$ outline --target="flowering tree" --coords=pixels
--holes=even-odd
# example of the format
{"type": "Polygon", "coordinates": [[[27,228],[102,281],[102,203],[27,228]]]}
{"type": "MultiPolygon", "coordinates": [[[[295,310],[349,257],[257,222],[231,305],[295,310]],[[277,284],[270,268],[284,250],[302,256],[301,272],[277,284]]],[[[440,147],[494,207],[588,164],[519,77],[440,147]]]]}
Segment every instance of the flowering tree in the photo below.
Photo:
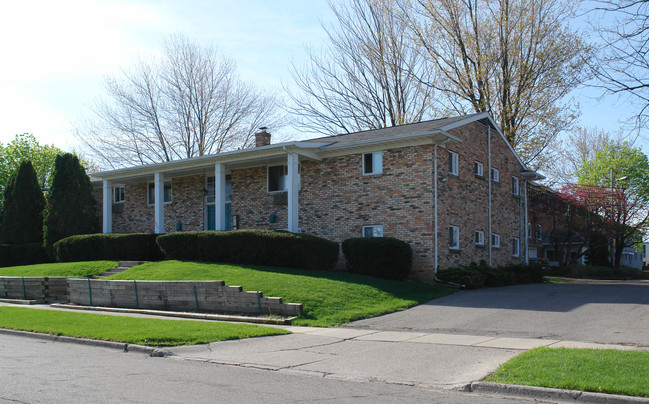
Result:
{"type": "Polygon", "coordinates": [[[563,198],[595,215],[597,228],[609,240],[614,267],[619,267],[623,249],[634,246],[641,241],[649,220],[649,159],[639,148],[632,148],[627,142],[617,143],[609,142],[590,160],[584,162],[578,171],[579,183],[565,186],[561,192],[563,198]]]}

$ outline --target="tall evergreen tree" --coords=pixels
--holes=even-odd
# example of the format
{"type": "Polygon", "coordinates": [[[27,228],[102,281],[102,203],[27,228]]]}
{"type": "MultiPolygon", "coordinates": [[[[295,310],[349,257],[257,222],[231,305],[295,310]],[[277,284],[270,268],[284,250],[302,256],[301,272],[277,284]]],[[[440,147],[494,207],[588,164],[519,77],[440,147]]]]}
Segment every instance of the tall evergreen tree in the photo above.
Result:
{"type": "Polygon", "coordinates": [[[7,213],[7,205],[12,206],[13,204],[13,191],[15,180],[15,175],[12,175],[8,180],[6,184],[2,193],[4,203],[0,207],[0,243],[6,243],[6,233],[5,218],[11,213],[7,213]]]}
{"type": "Polygon", "coordinates": [[[45,199],[38,181],[36,172],[31,161],[23,161],[19,168],[11,179],[5,191],[3,218],[3,242],[9,244],[39,243],[43,241],[43,211],[45,207],[45,199]]]}
{"type": "Polygon", "coordinates": [[[98,221],[94,211],[96,202],[92,194],[92,186],[88,176],[75,155],[68,153],[57,156],[55,163],[51,187],[48,193],[48,203],[44,217],[44,245],[49,254],[53,256],[52,244],[61,239],[72,235],[83,234],[90,234],[98,232],[98,221]]]}

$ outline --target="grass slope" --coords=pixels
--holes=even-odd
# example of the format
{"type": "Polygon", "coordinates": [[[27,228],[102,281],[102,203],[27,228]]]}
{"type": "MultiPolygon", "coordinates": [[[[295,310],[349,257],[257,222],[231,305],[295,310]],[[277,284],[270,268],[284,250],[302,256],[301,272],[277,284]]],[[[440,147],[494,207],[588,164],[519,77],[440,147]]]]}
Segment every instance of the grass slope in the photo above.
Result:
{"type": "Polygon", "coordinates": [[[21,266],[0,268],[0,276],[13,276],[42,277],[48,276],[87,277],[97,275],[109,269],[118,265],[118,261],[89,261],[87,262],[76,262],[54,263],[40,264],[21,266]]]}
{"type": "Polygon", "coordinates": [[[285,302],[302,303],[305,312],[292,324],[329,327],[359,319],[371,317],[404,309],[454,292],[454,289],[428,285],[420,283],[387,280],[343,272],[314,271],[293,269],[175,261],[164,261],[136,266],[119,274],[113,275],[108,279],[147,280],[224,280],[227,285],[239,285],[248,291],[262,291],[265,296],[283,297],[285,302]]]}
{"type": "Polygon", "coordinates": [[[485,381],[502,383],[537,386],[553,388],[570,389],[636,396],[649,397],[649,384],[646,379],[649,374],[649,351],[634,351],[552,348],[536,348],[511,359],[486,378],[485,381]]]}
{"type": "Polygon", "coordinates": [[[262,336],[285,334],[290,332],[281,329],[245,324],[222,323],[198,321],[155,319],[60,311],[0,306],[0,328],[5,328],[84,338],[107,340],[128,343],[155,346],[171,346],[206,343],[210,342],[262,336]]]}

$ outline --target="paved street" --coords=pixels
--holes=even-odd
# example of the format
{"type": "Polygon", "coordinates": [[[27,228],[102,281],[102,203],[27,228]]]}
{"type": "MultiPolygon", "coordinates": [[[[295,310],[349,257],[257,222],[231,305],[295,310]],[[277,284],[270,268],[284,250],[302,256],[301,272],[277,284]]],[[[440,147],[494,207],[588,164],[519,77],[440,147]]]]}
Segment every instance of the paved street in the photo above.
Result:
{"type": "MultiPolygon", "coordinates": [[[[234,366],[227,366],[204,362],[176,360],[169,358],[152,358],[140,353],[123,353],[115,350],[60,342],[47,342],[23,337],[0,335],[0,403],[115,403],[120,402],[155,403],[203,402],[242,403],[330,402],[361,403],[416,403],[519,403],[527,400],[452,391],[431,390],[400,385],[371,382],[355,382],[324,378],[318,376],[234,366]]],[[[386,357],[385,365],[389,365],[386,357]]]]}
{"type": "Polygon", "coordinates": [[[378,330],[403,331],[551,339],[649,346],[649,281],[618,282],[612,281],[580,281],[579,283],[561,284],[536,284],[462,291],[404,311],[351,323],[347,327],[378,330]]]}

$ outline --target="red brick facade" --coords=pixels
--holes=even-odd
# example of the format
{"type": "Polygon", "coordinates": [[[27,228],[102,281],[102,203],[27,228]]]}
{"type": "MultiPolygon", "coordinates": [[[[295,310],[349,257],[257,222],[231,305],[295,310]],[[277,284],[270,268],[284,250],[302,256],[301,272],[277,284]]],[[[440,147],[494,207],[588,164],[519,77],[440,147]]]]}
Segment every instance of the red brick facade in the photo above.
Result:
{"type": "MultiPolygon", "coordinates": [[[[429,144],[362,150],[319,159],[300,159],[299,226],[302,232],[341,242],[349,237],[362,237],[362,226],[382,224],[384,237],[394,237],[408,242],[413,248],[413,271],[416,278],[429,281],[434,277],[435,249],[435,149],[437,149],[437,211],[438,223],[437,258],[440,269],[481,260],[490,261],[494,266],[524,259],[524,216],[522,196],[515,196],[512,191],[512,176],[519,178],[519,187],[524,185],[519,173],[524,169],[499,132],[476,121],[449,130],[450,134],[460,139],[461,143],[450,144],[445,147],[429,144]],[[363,175],[363,152],[380,150],[383,154],[382,174],[363,175]],[[449,249],[449,225],[459,227],[459,249],[449,249]],[[489,202],[491,198],[491,231],[500,235],[500,248],[490,248],[489,231],[489,202]],[[450,152],[457,153],[459,166],[458,175],[449,174],[450,152]],[[485,244],[479,247],[475,242],[475,230],[484,231],[485,244]],[[489,162],[499,173],[499,182],[490,181],[489,162]],[[475,162],[483,163],[484,175],[480,177],[475,174],[475,162]],[[518,256],[513,255],[513,237],[520,239],[518,256]]],[[[287,203],[280,193],[268,193],[267,188],[267,164],[249,168],[228,169],[232,181],[231,214],[238,216],[240,229],[261,228],[287,228],[287,203]],[[271,214],[277,219],[271,223],[271,214]]],[[[205,203],[201,191],[205,186],[205,175],[171,177],[173,201],[165,206],[165,232],[175,232],[179,221],[184,231],[205,229],[205,203]]],[[[154,228],[154,207],[147,204],[147,182],[125,186],[125,199],[122,213],[113,213],[112,232],[152,232],[154,228]]]]}

